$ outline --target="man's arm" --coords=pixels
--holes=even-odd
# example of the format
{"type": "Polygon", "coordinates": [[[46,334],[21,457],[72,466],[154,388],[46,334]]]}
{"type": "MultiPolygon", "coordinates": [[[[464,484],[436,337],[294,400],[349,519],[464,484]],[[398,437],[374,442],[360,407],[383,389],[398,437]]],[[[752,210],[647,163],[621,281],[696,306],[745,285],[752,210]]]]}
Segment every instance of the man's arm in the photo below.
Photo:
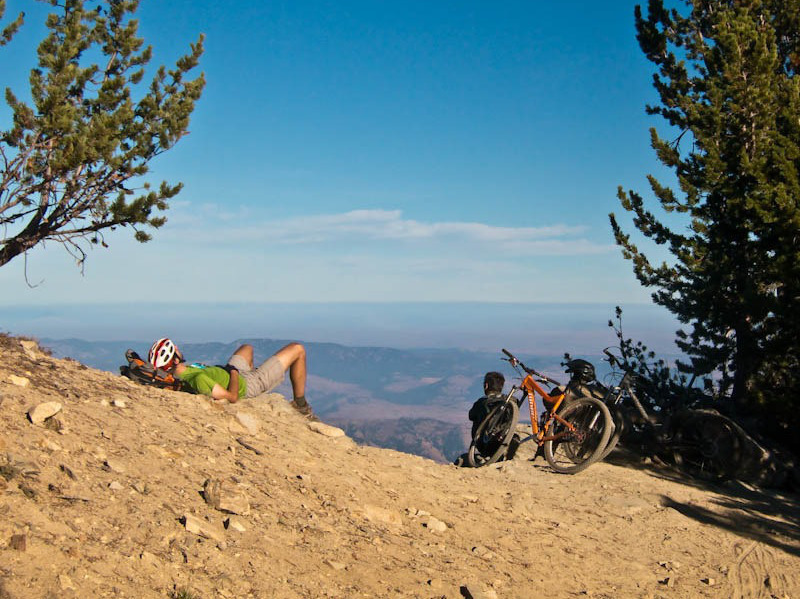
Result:
{"type": "Polygon", "coordinates": [[[218,383],[214,385],[211,391],[211,397],[216,400],[226,400],[231,403],[235,403],[238,401],[239,381],[239,374],[238,370],[230,366],[227,369],[229,373],[230,377],[229,383],[227,389],[224,388],[218,383]]]}

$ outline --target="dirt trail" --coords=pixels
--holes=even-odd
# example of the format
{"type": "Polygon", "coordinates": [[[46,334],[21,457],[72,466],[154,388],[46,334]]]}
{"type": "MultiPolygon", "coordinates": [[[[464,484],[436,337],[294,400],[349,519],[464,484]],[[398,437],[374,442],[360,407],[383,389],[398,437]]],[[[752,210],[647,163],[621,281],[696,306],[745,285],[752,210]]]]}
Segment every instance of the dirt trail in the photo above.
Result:
{"type": "Polygon", "coordinates": [[[499,597],[800,597],[800,505],[795,498],[736,485],[709,488],[672,472],[628,460],[622,452],[576,476],[556,475],[540,459],[530,463],[531,444],[523,444],[518,460],[477,470],[460,469],[390,450],[361,447],[332,427],[314,429],[275,394],[221,408],[200,397],[143,388],[120,377],[86,368],[73,361],[52,359],[10,337],[0,341],[0,598],[89,597],[200,597],[499,597]],[[46,402],[61,403],[61,411],[43,424],[32,424],[27,415],[30,408],[46,402]],[[202,489],[210,478],[219,488],[206,502],[202,489]]]}

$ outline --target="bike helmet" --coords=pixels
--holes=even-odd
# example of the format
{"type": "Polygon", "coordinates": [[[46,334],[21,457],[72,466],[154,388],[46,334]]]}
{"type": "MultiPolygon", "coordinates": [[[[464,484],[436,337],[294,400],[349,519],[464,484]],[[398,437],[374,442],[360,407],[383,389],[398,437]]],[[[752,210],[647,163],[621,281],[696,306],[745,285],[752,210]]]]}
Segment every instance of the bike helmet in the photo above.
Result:
{"type": "Polygon", "coordinates": [[[595,380],[596,376],[594,366],[588,361],[581,359],[572,359],[566,365],[566,372],[571,374],[571,378],[583,384],[587,384],[595,380]]]}
{"type": "Polygon", "coordinates": [[[169,338],[162,338],[153,343],[149,351],[148,358],[150,362],[155,368],[168,369],[179,362],[183,361],[182,355],[175,344],[169,338]]]}

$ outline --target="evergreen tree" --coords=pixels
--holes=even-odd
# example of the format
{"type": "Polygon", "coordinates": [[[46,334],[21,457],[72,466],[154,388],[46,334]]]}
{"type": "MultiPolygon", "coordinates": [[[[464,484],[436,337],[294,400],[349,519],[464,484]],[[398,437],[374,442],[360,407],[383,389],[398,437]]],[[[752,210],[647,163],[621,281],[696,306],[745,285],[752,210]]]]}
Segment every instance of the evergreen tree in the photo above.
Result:
{"type": "Polygon", "coordinates": [[[642,195],[619,188],[618,197],[641,235],[670,252],[670,260],[656,264],[647,258],[611,213],[610,220],[616,240],[643,286],[654,288],[653,300],[671,310],[688,329],[678,332],[678,345],[692,360],[681,367],[702,375],[715,373],[721,390],[743,408],[778,396],[785,406],[800,405],[800,361],[800,83],[795,76],[800,65],[800,0],[690,0],[677,9],[666,9],[662,0],[650,0],[645,16],[637,5],[635,15],[638,44],[656,68],[653,81],[661,103],[647,107],[647,113],[660,116],[671,126],[668,140],[651,128],[651,143],[660,161],[674,172],[679,192],[649,175],[650,189],[660,208],[671,214],[669,224],[646,207],[642,195]]]}
{"type": "MultiPolygon", "coordinates": [[[[202,75],[188,81],[187,73],[196,67],[203,50],[202,35],[171,71],[159,66],[146,89],[141,83],[152,52],[137,35],[138,22],[130,17],[138,8],[138,0],[110,0],[90,9],[82,0],[46,0],[54,7],[46,22],[48,33],[38,46],[38,66],[30,74],[30,106],[6,88],[5,98],[14,116],[10,128],[0,132],[0,267],[43,241],[52,240],[62,244],[82,264],[86,256],[84,243],[104,244],[103,231],[121,226],[132,226],[136,239],[143,242],[151,238],[144,228],[161,226],[167,220],[157,212],[167,210],[167,200],[179,192],[182,185],[163,182],[153,190],[142,178],[148,172],[150,160],[171,148],[187,131],[190,116],[205,84],[202,75]]],[[[0,32],[0,46],[7,44],[23,22],[22,14],[0,32]]],[[[0,0],[0,20],[5,15],[5,0],[0,0]]]]}

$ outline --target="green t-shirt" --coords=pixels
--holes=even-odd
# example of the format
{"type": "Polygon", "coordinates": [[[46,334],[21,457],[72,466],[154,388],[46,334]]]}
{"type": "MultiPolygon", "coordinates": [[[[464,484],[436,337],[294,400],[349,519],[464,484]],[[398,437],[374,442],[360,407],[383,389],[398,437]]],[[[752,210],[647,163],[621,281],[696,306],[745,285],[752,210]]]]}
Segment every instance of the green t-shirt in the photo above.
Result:
{"type": "MultiPolygon", "coordinates": [[[[230,380],[230,375],[224,368],[217,366],[198,366],[192,365],[186,367],[184,371],[178,377],[197,393],[210,396],[214,385],[218,384],[227,390],[230,380]]],[[[239,381],[238,398],[244,398],[246,390],[246,384],[244,379],[240,374],[239,381]]]]}

